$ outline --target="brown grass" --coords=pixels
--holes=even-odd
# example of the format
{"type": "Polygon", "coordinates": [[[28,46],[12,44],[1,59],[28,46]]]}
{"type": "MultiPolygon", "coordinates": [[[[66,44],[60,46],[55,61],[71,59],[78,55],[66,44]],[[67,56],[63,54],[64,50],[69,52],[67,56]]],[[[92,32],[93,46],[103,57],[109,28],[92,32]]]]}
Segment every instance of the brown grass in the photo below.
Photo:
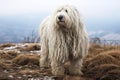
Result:
{"type": "Polygon", "coordinates": [[[84,74],[84,76],[96,79],[98,79],[106,80],[108,79],[106,78],[110,78],[108,80],[110,80],[117,80],[112,78],[117,78],[119,80],[120,76],[119,78],[120,72],[120,51],[115,51],[111,50],[113,51],[106,51],[93,56],[89,56],[89,58],[86,57],[84,60],[83,66],[82,70],[84,74]],[[111,78],[110,76],[112,75],[113,77],[111,78]]]}
{"type": "Polygon", "coordinates": [[[91,44],[89,49],[89,53],[92,54],[100,53],[104,51],[110,51],[108,50],[112,51],[110,50],[116,50],[117,49],[116,46],[112,46],[108,45],[104,46],[100,44],[91,44]]]}
{"type": "Polygon", "coordinates": [[[1,50],[5,48],[5,47],[9,47],[14,46],[16,45],[12,43],[4,43],[6,44],[1,44],[0,47],[1,50]]]}
{"type": "Polygon", "coordinates": [[[39,70],[38,69],[34,69],[32,70],[28,68],[24,69],[18,72],[21,74],[24,75],[39,75],[39,70]]]}
{"type": "Polygon", "coordinates": [[[3,62],[0,62],[0,69],[9,69],[13,66],[11,64],[7,64],[3,62]]]}
{"type": "MultiPolygon", "coordinates": [[[[69,76],[66,76],[62,79],[65,80],[85,80],[85,79],[79,76],[71,76],[73,77],[69,76]]],[[[89,80],[88,78],[87,80],[89,80]]]]}
{"type": "Polygon", "coordinates": [[[39,65],[39,55],[35,55],[25,54],[21,54],[19,55],[11,61],[14,63],[20,65],[39,65]]]}
{"type": "Polygon", "coordinates": [[[2,62],[0,62],[0,69],[6,69],[7,67],[7,65],[2,62]]]}
{"type": "Polygon", "coordinates": [[[101,80],[120,80],[120,70],[116,69],[113,70],[109,71],[108,70],[107,74],[103,75],[101,78],[101,80]],[[113,76],[113,74],[114,74],[114,75],[113,76]]]}
{"type": "Polygon", "coordinates": [[[14,50],[10,50],[6,51],[0,50],[0,58],[8,59],[12,59],[16,57],[18,55],[16,51],[14,50]]]}
{"type": "Polygon", "coordinates": [[[12,58],[16,57],[18,55],[17,51],[13,50],[10,50],[6,51],[7,54],[11,56],[12,56],[12,58]]]}
{"type": "Polygon", "coordinates": [[[89,49],[89,53],[90,55],[88,56],[91,56],[99,54],[99,53],[104,51],[104,49],[101,45],[97,44],[91,44],[89,49]]]}
{"type": "Polygon", "coordinates": [[[99,44],[92,44],[91,43],[90,48],[104,48],[99,44]]]}
{"type": "MultiPolygon", "coordinates": [[[[0,50],[0,76],[1,74],[0,79],[9,80],[9,74],[14,76],[15,78],[12,80],[18,80],[17,76],[18,77],[20,76],[22,77],[20,80],[24,79],[27,80],[28,80],[28,75],[31,75],[32,77],[36,77],[36,76],[43,79],[44,75],[45,76],[55,77],[53,78],[56,80],[120,80],[120,52],[116,46],[112,46],[108,45],[104,46],[99,44],[92,44],[90,45],[89,54],[84,58],[83,63],[82,72],[83,70],[83,75],[81,76],[76,76],[68,75],[69,73],[68,68],[70,65],[70,63],[68,61],[64,66],[66,70],[65,69],[66,76],[65,74],[62,78],[56,77],[53,76],[51,72],[51,68],[48,68],[43,71],[39,69],[39,60],[40,56],[37,54],[28,54],[31,53],[30,51],[40,50],[40,45],[38,44],[33,44],[29,43],[31,44],[25,44],[25,46],[18,45],[18,47],[12,50],[0,50]],[[4,73],[4,70],[7,70],[8,72],[9,73],[4,73]],[[18,50],[20,51],[18,55],[17,49],[18,50]],[[26,75],[26,77],[24,76],[23,78],[22,76],[22,75],[26,75]]],[[[6,47],[14,46],[14,44],[2,44],[1,46],[0,44],[0,49],[4,49],[6,47]]]]}
{"type": "Polygon", "coordinates": [[[116,59],[120,60],[120,51],[118,50],[111,50],[107,51],[100,54],[106,54],[111,56],[116,59]]]}
{"type": "Polygon", "coordinates": [[[40,45],[36,44],[29,44],[31,45],[27,45],[26,48],[24,48],[25,51],[29,51],[40,50],[40,45]]]}

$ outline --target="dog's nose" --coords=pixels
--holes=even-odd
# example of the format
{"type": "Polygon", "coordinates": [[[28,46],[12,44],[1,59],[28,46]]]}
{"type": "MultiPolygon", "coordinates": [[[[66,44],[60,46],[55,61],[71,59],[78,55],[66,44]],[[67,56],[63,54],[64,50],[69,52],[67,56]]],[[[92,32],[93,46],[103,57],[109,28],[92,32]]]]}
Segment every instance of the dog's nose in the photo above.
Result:
{"type": "Polygon", "coordinates": [[[58,16],[58,19],[61,21],[63,19],[63,15],[59,15],[61,16],[58,16]]]}

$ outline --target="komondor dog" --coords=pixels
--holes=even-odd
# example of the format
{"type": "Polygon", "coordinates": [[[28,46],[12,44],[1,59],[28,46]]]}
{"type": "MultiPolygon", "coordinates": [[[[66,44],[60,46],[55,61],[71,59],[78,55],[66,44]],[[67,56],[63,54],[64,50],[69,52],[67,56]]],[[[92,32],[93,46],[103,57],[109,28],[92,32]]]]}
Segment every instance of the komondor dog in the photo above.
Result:
{"type": "Polygon", "coordinates": [[[68,61],[70,61],[71,65],[69,67],[69,73],[71,74],[78,75],[82,74],[81,70],[82,64],[82,59],[87,55],[88,51],[89,42],[88,41],[88,36],[85,30],[85,28],[80,18],[80,16],[79,11],[73,6],[69,5],[65,5],[63,6],[62,6],[57,9],[56,10],[53,15],[48,17],[44,20],[43,21],[40,26],[39,32],[41,40],[41,50],[40,67],[43,68],[48,67],[48,63],[50,63],[51,64],[52,72],[53,75],[64,75],[64,63],[68,61]]]}

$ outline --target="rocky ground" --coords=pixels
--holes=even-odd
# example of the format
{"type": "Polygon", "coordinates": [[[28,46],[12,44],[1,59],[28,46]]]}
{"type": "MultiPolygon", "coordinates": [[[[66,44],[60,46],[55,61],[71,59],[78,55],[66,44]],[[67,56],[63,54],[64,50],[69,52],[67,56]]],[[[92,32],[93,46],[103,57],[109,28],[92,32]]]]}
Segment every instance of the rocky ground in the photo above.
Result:
{"type": "MultiPolygon", "coordinates": [[[[119,49],[114,46],[108,46],[104,47],[100,45],[96,44],[92,44],[90,47],[89,51],[89,55],[88,55],[84,58],[83,67],[82,69],[83,75],[79,76],[76,76],[67,74],[61,77],[57,77],[52,75],[51,72],[51,68],[46,69],[46,70],[41,72],[39,66],[40,50],[40,45],[36,43],[31,43],[19,44],[7,43],[5,44],[0,44],[0,80],[120,80],[120,53],[119,49]]],[[[66,62],[65,68],[70,65],[69,63],[67,64],[66,62]]]]}

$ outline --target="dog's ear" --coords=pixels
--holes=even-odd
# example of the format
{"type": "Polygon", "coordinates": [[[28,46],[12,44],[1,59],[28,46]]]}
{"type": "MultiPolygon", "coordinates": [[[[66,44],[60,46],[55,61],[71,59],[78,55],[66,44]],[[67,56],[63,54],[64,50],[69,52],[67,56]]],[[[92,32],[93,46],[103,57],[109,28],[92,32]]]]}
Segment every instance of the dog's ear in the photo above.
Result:
{"type": "Polygon", "coordinates": [[[82,32],[84,28],[84,25],[81,18],[79,11],[75,8],[74,11],[74,16],[75,20],[74,18],[75,22],[74,20],[75,24],[76,31],[79,35],[81,31],[82,32]]]}
{"type": "Polygon", "coordinates": [[[88,53],[89,41],[85,27],[85,25],[84,25],[79,12],[75,7],[74,11],[74,13],[75,19],[74,17],[75,21],[73,22],[75,22],[74,26],[75,24],[74,28],[76,29],[76,33],[78,36],[77,35],[78,39],[78,43],[76,43],[78,48],[80,49],[76,49],[79,51],[76,51],[82,54],[78,54],[83,57],[88,53]]]}

